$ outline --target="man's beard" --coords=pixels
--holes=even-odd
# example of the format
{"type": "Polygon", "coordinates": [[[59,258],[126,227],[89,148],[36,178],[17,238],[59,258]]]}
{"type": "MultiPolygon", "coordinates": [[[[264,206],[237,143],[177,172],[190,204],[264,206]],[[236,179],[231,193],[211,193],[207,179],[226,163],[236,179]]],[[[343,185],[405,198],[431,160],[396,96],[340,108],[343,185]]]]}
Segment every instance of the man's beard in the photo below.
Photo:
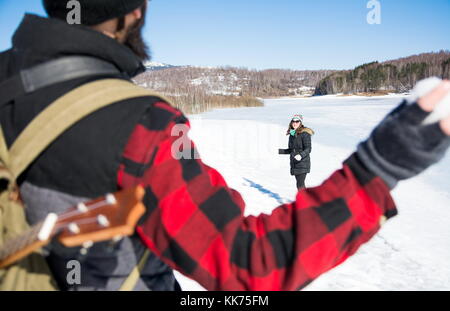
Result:
{"type": "Polygon", "coordinates": [[[125,40],[124,45],[130,48],[137,57],[142,61],[150,60],[151,56],[150,49],[144,40],[143,35],[143,30],[145,25],[146,13],[146,5],[144,5],[142,9],[142,18],[129,28],[125,40]]]}

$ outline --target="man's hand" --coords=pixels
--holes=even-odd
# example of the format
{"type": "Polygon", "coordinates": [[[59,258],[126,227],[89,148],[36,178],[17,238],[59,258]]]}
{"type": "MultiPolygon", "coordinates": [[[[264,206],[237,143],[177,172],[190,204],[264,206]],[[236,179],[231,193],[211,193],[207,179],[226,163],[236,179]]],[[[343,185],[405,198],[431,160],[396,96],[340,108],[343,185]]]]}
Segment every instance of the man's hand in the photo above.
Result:
{"type": "Polygon", "coordinates": [[[299,154],[297,154],[294,158],[295,160],[300,161],[302,160],[302,156],[299,154]]]}
{"type": "Polygon", "coordinates": [[[436,106],[450,91],[450,81],[444,81],[437,87],[414,103],[408,104],[406,100],[389,114],[375,129],[367,140],[359,145],[357,153],[362,162],[374,173],[381,177],[392,190],[399,181],[414,177],[443,158],[450,145],[450,115],[445,118],[438,123],[427,125],[422,124],[425,118],[433,111],[436,106]]]}

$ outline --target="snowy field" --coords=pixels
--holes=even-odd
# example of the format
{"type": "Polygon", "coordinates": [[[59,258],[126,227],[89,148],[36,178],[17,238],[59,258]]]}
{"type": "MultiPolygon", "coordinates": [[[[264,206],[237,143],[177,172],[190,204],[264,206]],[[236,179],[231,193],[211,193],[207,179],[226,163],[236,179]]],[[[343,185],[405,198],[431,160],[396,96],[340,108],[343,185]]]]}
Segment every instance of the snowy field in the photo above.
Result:
{"type": "MultiPolygon", "coordinates": [[[[190,116],[192,128],[190,136],[196,143],[203,161],[221,172],[229,186],[241,192],[247,206],[246,215],[257,215],[261,213],[269,213],[280,204],[293,200],[296,194],[295,179],[289,173],[289,157],[277,154],[278,148],[287,148],[286,130],[292,114],[300,113],[305,116],[305,124],[317,132],[313,138],[312,169],[306,180],[307,187],[319,185],[335,170],[341,167],[342,161],[353,152],[358,142],[366,138],[374,126],[402,100],[400,94],[380,97],[344,97],[328,96],[316,98],[265,100],[265,107],[215,110],[201,115],[190,116]]],[[[331,290],[389,290],[450,290],[450,154],[442,162],[417,178],[401,183],[392,193],[399,210],[399,215],[388,222],[373,239],[361,247],[357,253],[340,266],[320,277],[304,290],[331,290]]],[[[177,274],[183,290],[203,290],[197,283],[177,274]]]]}

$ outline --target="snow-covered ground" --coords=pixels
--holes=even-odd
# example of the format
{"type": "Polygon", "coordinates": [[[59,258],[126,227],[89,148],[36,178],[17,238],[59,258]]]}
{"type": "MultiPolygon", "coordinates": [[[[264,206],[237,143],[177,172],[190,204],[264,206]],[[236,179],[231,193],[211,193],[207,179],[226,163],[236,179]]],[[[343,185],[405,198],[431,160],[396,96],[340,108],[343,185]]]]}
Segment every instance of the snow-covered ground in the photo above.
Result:
{"type": "MultiPolygon", "coordinates": [[[[265,107],[230,109],[222,109],[190,117],[192,128],[190,136],[196,143],[203,161],[221,172],[230,186],[241,193],[247,205],[246,214],[269,213],[281,203],[293,200],[296,193],[295,180],[289,173],[289,157],[276,154],[279,148],[287,148],[286,128],[292,115],[299,113],[305,115],[305,124],[315,130],[317,134],[313,137],[312,172],[307,178],[307,186],[317,186],[335,170],[341,167],[342,161],[353,152],[357,143],[368,136],[372,128],[392,109],[401,101],[402,97],[398,95],[379,97],[344,97],[328,96],[316,98],[265,100],[265,107]]],[[[392,192],[399,209],[399,215],[388,222],[374,238],[343,264],[322,276],[305,289],[310,290],[450,290],[450,154],[443,161],[417,178],[402,183],[392,192]]],[[[176,274],[184,290],[202,290],[198,283],[176,274]]]]}

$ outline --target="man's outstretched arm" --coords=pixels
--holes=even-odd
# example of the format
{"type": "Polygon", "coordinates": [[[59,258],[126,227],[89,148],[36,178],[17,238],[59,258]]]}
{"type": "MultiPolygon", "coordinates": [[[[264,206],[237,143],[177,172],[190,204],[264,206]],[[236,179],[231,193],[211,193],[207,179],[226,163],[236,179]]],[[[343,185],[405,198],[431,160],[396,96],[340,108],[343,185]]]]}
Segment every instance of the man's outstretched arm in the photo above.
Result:
{"type": "MultiPolygon", "coordinates": [[[[229,188],[220,174],[197,159],[186,159],[176,160],[170,150],[179,138],[171,136],[171,129],[178,123],[187,123],[186,119],[176,110],[164,103],[155,105],[162,113],[149,114],[135,130],[126,149],[119,176],[119,184],[124,187],[142,183],[146,188],[145,202],[147,213],[137,230],[145,244],[171,266],[197,281],[209,290],[293,290],[302,288],[323,273],[344,261],[379,230],[380,224],[397,213],[389,191],[401,180],[413,177],[441,159],[450,145],[450,117],[443,118],[440,122],[424,126],[423,121],[450,90],[450,82],[446,81],[433,91],[413,103],[404,103],[391,112],[375,129],[370,136],[344,164],[343,168],[335,172],[321,186],[300,191],[295,202],[277,207],[271,215],[243,217],[245,205],[239,193],[229,188]]],[[[193,143],[189,141],[187,149],[195,150],[193,143]]]]}
{"type": "MultiPolygon", "coordinates": [[[[139,183],[143,184],[146,190],[145,203],[148,211],[137,230],[146,245],[164,261],[175,269],[192,278],[209,290],[294,290],[302,288],[323,273],[342,262],[377,232],[382,221],[397,214],[388,188],[382,180],[369,172],[356,155],[351,156],[344,165],[320,186],[299,192],[295,202],[280,206],[270,215],[243,217],[245,204],[240,194],[229,188],[221,175],[198,159],[175,159],[172,153],[172,147],[179,138],[171,136],[171,130],[175,124],[187,122],[179,112],[161,102],[156,108],[162,111],[169,111],[175,115],[165,125],[156,111],[136,128],[126,149],[120,176],[120,185],[124,187],[139,183]]],[[[194,145],[190,141],[190,147],[194,150],[194,145]]]]}

